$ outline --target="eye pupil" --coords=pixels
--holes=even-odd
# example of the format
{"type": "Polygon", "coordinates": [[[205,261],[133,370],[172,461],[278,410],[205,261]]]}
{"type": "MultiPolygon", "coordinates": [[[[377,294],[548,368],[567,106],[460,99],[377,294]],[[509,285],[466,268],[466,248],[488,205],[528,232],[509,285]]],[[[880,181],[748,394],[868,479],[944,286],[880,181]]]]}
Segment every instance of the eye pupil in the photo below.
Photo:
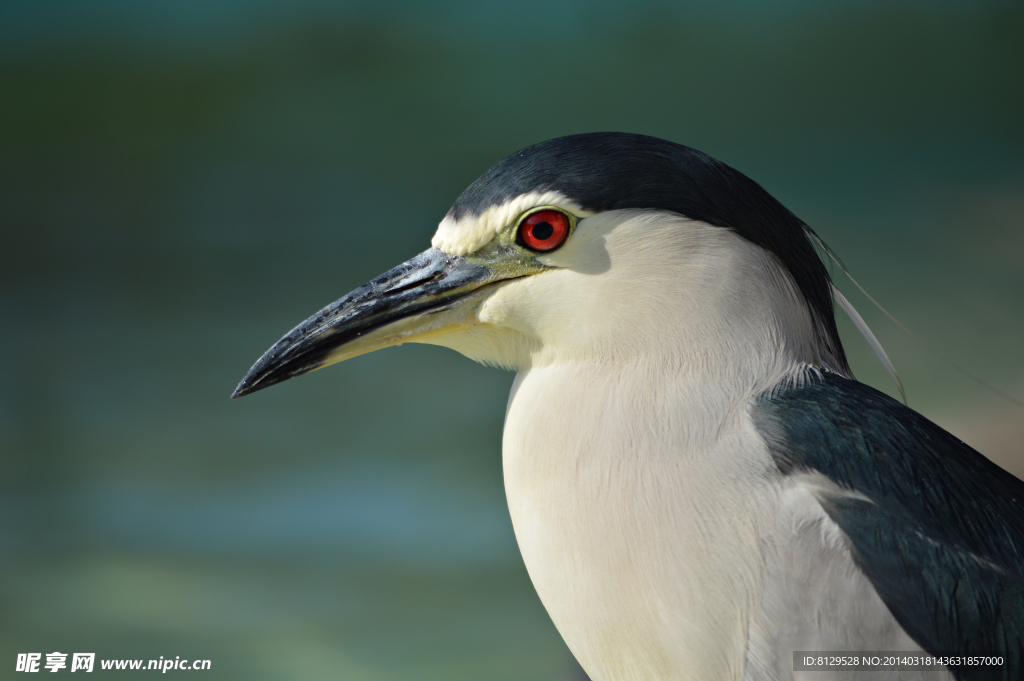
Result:
{"type": "Polygon", "coordinates": [[[540,222],[533,227],[532,234],[537,240],[544,241],[549,240],[554,233],[554,229],[550,223],[546,222],[540,222]]]}
{"type": "Polygon", "coordinates": [[[551,252],[560,247],[568,238],[571,227],[569,215],[559,210],[551,209],[542,209],[534,212],[522,219],[518,229],[517,242],[521,246],[538,253],[546,253],[551,252]]]}

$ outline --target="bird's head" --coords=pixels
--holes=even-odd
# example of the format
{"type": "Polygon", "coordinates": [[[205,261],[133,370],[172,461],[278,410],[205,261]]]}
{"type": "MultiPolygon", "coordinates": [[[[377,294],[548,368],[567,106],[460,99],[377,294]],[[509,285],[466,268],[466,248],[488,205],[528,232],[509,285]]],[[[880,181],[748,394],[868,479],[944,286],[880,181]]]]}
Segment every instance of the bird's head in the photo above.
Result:
{"type": "Polygon", "coordinates": [[[621,359],[652,353],[676,353],[675,361],[707,362],[707,351],[741,358],[758,350],[746,345],[771,345],[845,373],[849,371],[833,318],[828,274],[813,247],[809,228],[754,182],[731,167],[693,149],[651,137],[620,133],[591,133],[558,138],[520,150],[492,167],[464,191],[440,224],[429,249],[363,285],[302,322],[267,351],[240,382],[235,398],[324,366],[393,345],[412,341],[448,346],[478,361],[519,369],[549,362],[621,359]]]}

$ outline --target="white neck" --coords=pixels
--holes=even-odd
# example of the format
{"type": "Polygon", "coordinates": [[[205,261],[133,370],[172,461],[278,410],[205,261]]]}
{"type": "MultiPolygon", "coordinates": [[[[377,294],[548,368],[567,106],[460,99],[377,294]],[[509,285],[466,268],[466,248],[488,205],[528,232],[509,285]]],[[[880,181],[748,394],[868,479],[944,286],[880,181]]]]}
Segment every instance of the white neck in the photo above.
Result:
{"type": "Polygon", "coordinates": [[[816,346],[810,315],[789,277],[773,256],[724,229],[655,211],[615,211],[584,219],[565,247],[544,259],[553,269],[498,286],[479,308],[479,325],[444,341],[473,359],[519,369],[508,406],[503,446],[506,493],[520,548],[539,595],[569,645],[588,671],[599,670],[615,681],[740,678],[750,620],[762,592],[759,541],[769,530],[761,524],[773,522],[777,492],[765,484],[774,465],[746,410],[752,398],[809,365],[830,363],[816,346]]]}

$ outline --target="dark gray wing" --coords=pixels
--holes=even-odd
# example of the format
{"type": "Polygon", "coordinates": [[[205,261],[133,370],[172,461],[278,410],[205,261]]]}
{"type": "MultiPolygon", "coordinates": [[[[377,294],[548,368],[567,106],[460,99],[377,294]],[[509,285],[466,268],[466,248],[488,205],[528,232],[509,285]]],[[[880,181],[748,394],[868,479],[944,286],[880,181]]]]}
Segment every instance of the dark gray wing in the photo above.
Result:
{"type": "Polygon", "coordinates": [[[855,559],[903,629],[928,652],[1004,655],[1006,663],[1003,667],[960,667],[951,670],[958,679],[1024,679],[1024,483],[921,415],[869,386],[826,372],[808,372],[805,382],[761,396],[754,411],[755,423],[766,438],[782,474],[816,470],[844,489],[855,490],[859,495],[836,495],[822,499],[826,511],[847,536],[855,559]]]}

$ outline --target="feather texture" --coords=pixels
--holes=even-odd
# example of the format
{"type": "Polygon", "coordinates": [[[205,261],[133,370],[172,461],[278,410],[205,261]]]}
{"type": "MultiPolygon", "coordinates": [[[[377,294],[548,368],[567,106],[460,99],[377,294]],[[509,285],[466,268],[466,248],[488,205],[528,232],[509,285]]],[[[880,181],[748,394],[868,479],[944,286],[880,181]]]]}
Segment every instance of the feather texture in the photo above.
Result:
{"type": "Polygon", "coordinates": [[[907,403],[904,387],[892,363],[889,359],[884,349],[862,317],[839,289],[830,283],[833,297],[871,347],[880,361],[883,365],[896,385],[905,404],[907,403]]]}
{"type": "Polygon", "coordinates": [[[927,651],[966,654],[1000,654],[1007,659],[1004,667],[961,667],[953,670],[957,679],[1020,679],[1024,674],[1024,483],[920,415],[869,386],[826,372],[815,372],[799,386],[764,396],[753,412],[782,473],[792,475],[818,472],[843,490],[857,490],[857,497],[833,491],[819,495],[824,509],[845,534],[854,559],[903,628],[927,651]]]}

